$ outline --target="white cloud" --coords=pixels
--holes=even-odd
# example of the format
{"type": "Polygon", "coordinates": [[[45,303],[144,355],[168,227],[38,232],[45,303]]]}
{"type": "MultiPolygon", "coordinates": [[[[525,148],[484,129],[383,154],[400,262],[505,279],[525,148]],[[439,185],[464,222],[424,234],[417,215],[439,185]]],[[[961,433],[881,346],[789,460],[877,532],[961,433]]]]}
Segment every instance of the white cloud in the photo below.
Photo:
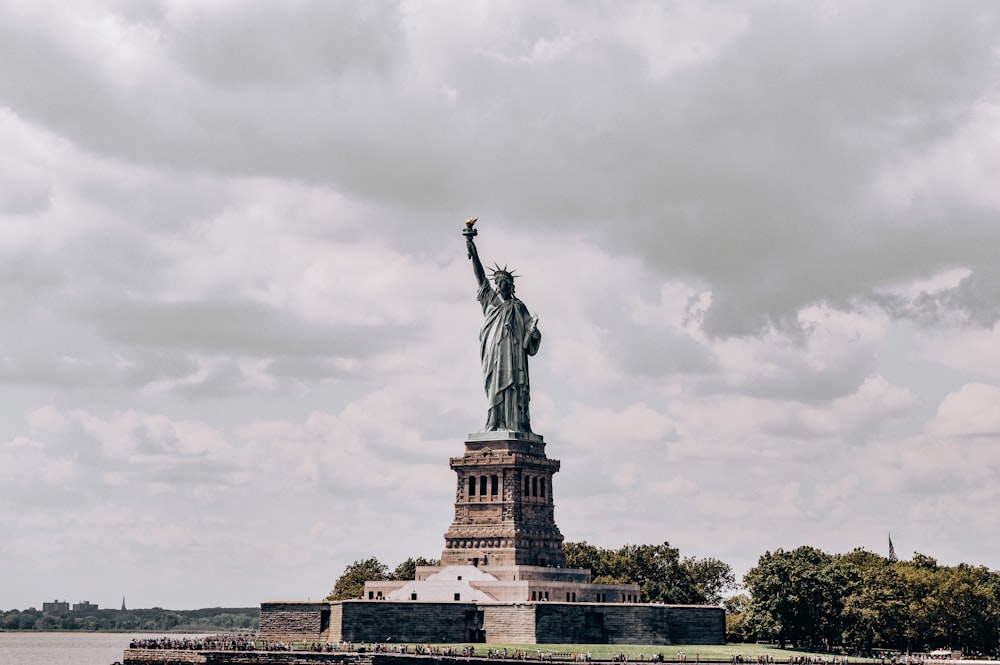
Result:
{"type": "Polygon", "coordinates": [[[971,13],[915,3],[765,5],[627,2],[327,3],[75,2],[38,1],[0,7],[0,399],[0,571],[5,603],[24,608],[54,595],[117,603],[120,586],[136,606],[251,605],[269,597],[320,597],[345,563],[374,554],[391,564],[411,555],[436,556],[451,515],[455,477],[446,464],[485,416],[476,338],[481,316],[461,235],[462,220],[478,215],[483,258],[519,269],[518,295],[540,319],[543,343],[531,365],[533,424],[563,465],[556,479],[557,519],[566,537],[608,545],[669,540],[687,554],[719,557],[744,571],[764,550],[806,544],[837,550],[880,546],[886,530],[943,561],[998,565],[994,503],[1000,276],[996,264],[996,9],[971,13]],[[84,580],[65,561],[91,571],[84,580]]]}
{"type": "Polygon", "coordinates": [[[936,416],[927,425],[927,433],[940,438],[987,437],[1000,440],[1000,387],[979,383],[965,385],[961,389],[946,396],[939,406],[936,416]]]}
{"type": "Polygon", "coordinates": [[[976,329],[950,328],[941,332],[930,332],[919,337],[915,356],[925,362],[932,362],[954,369],[981,375],[994,379],[1000,379],[1000,360],[995,352],[1000,339],[1000,325],[995,325],[990,329],[976,329]]]}
{"type": "Polygon", "coordinates": [[[919,154],[911,156],[901,163],[889,166],[884,169],[876,183],[877,190],[892,204],[901,208],[910,209],[942,199],[951,199],[996,210],[1000,209],[1000,197],[994,184],[1000,176],[1000,132],[997,128],[1000,123],[1000,92],[994,90],[972,104],[961,124],[951,135],[919,154]]]}
{"type": "Polygon", "coordinates": [[[674,437],[674,424],[669,416],[656,412],[645,403],[637,403],[618,411],[575,405],[570,409],[566,419],[558,429],[562,437],[575,443],[590,447],[614,445],[623,446],[636,442],[662,442],[674,437]]]}
{"type": "Polygon", "coordinates": [[[680,475],[678,475],[666,481],[659,482],[655,481],[645,483],[645,490],[649,496],[676,496],[693,492],[697,489],[697,483],[692,480],[680,475]]]}
{"type": "Polygon", "coordinates": [[[653,2],[638,2],[619,15],[616,28],[623,43],[629,44],[642,54],[651,77],[655,80],[662,79],[677,70],[696,67],[714,59],[717,53],[743,32],[748,21],[747,15],[733,9],[715,5],[666,6],[653,2]]]}

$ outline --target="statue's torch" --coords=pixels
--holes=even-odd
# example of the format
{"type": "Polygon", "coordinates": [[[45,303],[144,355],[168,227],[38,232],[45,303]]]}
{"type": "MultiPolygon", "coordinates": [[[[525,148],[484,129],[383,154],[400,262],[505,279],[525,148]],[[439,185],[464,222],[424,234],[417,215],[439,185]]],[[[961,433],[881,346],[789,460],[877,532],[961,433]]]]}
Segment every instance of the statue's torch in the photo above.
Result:
{"type": "MultiPolygon", "coordinates": [[[[473,238],[478,235],[478,233],[474,226],[478,218],[470,218],[465,223],[465,227],[462,231],[462,235],[471,243],[473,238]]],[[[469,251],[468,258],[472,259],[472,251],[470,247],[469,251]]]]}

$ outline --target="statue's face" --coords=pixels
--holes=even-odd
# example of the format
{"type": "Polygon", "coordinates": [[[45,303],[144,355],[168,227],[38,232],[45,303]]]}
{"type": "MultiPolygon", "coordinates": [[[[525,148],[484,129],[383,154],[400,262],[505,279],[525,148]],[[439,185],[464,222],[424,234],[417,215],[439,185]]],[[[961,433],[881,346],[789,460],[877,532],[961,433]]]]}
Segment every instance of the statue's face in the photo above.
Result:
{"type": "Polygon", "coordinates": [[[507,279],[500,279],[497,283],[497,291],[504,300],[510,299],[513,295],[514,291],[514,285],[513,280],[507,279]]]}

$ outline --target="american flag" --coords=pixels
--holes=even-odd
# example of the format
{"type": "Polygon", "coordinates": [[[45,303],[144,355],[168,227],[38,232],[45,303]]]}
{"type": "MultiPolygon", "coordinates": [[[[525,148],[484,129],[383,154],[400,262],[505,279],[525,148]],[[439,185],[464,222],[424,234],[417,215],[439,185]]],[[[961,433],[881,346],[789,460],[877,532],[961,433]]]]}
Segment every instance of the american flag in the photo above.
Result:
{"type": "Polygon", "coordinates": [[[889,561],[894,562],[898,561],[898,558],[896,554],[894,546],[891,539],[891,532],[888,539],[889,545],[889,552],[888,557],[889,561]]]}

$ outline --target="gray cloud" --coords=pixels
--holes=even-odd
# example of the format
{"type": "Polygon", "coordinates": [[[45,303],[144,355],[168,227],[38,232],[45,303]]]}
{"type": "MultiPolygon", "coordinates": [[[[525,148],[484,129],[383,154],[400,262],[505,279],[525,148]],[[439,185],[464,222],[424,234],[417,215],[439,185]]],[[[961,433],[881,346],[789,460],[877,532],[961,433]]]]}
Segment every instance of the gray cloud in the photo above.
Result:
{"type": "Polygon", "coordinates": [[[384,347],[395,334],[392,326],[343,324],[331,329],[309,325],[280,310],[260,304],[219,301],[202,301],[190,303],[155,303],[134,301],[120,303],[96,313],[104,334],[115,340],[129,344],[186,348],[190,350],[247,354],[261,354],[354,357],[368,355],[384,347]]]}
{"type": "Polygon", "coordinates": [[[11,164],[7,160],[0,158],[0,215],[20,215],[37,213],[46,209],[50,203],[51,193],[51,186],[41,173],[29,165],[21,164],[11,164]]]}
{"type": "Polygon", "coordinates": [[[400,24],[403,18],[400,3],[368,3],[355,1],[332,4],[306,3],[301,5],[248,8],[228,7],[224,8],[192,7],[158,23],[169,58],[193,72],[217,89],[278,89],[312,84],[329,78],[362,74],[385,75],[400,64],[405,37],[400,24]]]}
{"type": "Polygon", "coordinates": [[[797,358],[789,362],[781,363],[780,368],[774,375],[760,378],[745,386],[732,386],[741,392],[759,398],[789,400],[807,402],[823,402],[853,394],[861,385],[877,368],[877,360],[870,351],[857,353],[842,360],[834,365],[820,368],[812,367],[797,358]]]}
{"type": "Polygon", "coordinates": [[[957,323],[991,329],[1000,319],[1000,270],[993,264],[976,266],[957,286],[930,293],[925,291],[914,297],[908,297],[886,293],[876,293],[871,296],[871,300],[881,306],[893,316],[914,321],[925,326],[951,325],[957,323]]]}
{"type": "Polygon", "coordinates": [[[314,596],[330,589],[338,566],[374,552],[387,561],[435,554],[450,515],[453,479],[445,465],[483,413],[476,355],[478,316],[458,228],[465,217],[480,216],[484,254],[526,271],[518,292],[542,317],[544,343],[532,366],[533,414],[562,467],[558,518],[566,536],[606,545],[668,539],[686,554],[721,557],[743,570],[764,550],[807,543],[836,550],[878,546],[889,523],[922,552],[995,566],[997,525],[982,471],[995,468],[994,423],[985,416],[998,369],[985,362],[998,333],[996,150],[983,134],[995,126],[998,9],[981,2],[928,6],[910,2],[795,4],[593,2],[428,4],[307,1],[258,7],[112,1],[38,2],[0,7],[0,375],[0,531],[5,601],[25,608],[45,595],[88,597],[131,579],[138,604],[180,606],[260,602],[262,594],[314,596]],[[263,543],[247,516],[282,533],[263,543]],[[202,574],[204,560],[233,561],[233,568],[202,574]],[[44,578],[61,587],[41,595],[27,580],[44,578]],[[59,562],[85,562],[86,577],[59,562]]]}

